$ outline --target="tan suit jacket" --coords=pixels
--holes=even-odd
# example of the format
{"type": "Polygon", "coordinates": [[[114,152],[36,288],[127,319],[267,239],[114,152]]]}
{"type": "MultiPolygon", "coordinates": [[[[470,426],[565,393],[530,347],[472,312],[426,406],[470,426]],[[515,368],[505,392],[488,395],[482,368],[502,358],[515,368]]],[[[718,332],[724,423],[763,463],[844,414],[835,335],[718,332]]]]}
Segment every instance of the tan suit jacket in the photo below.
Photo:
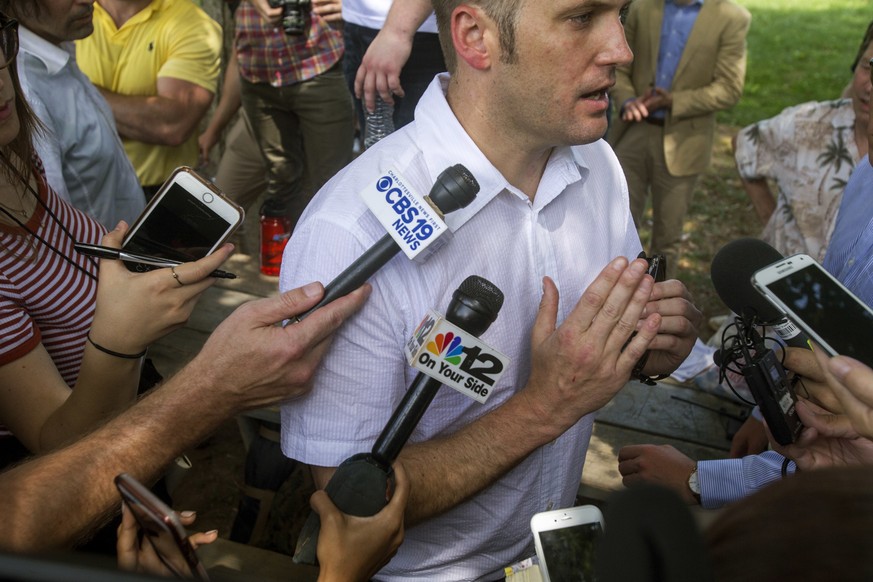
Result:
{"type": "MultiPolygon", "coordinates": [[[[714,137],[716,112],[734,106],[742,96],[746,64],[746,36],[751,20],[749,11],[730,0],[704,0],[675,73],[671,90],[673,97],[672,110],[667,114],[664,129],[664,146],[667,168],[673,176],[688,176],[704,172],[709,167],[714,137]]],[[[632,4],[625,28],[628,43],[635,56],[634,62],[626,67],[619,67],[615,86],[610,95],[618,110],[627,100],[646,94],[655,79],[665,0],[637,0],[632,4]]],[[[609,142],[617,145],[628,125],[618,117],[609,134],[609,142]]]]}

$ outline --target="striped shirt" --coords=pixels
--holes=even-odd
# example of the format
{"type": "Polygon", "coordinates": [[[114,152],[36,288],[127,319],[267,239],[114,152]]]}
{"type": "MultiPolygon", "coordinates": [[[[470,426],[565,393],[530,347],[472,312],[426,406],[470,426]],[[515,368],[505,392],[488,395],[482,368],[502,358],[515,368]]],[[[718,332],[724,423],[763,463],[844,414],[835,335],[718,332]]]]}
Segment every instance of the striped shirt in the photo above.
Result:
{"type": "MultiPolygon", "coordinates": [[[[83,354],[85,341],[94,316],[97,282],[19,227],[0,223],[0,365],[5,365],[25,355],[42,343],[48,352],[64,380],[72,387],[76,382],[83,354]]],[[[35,173],[40,198],[76,240],[70,238],[39,203],[26,225],[57,250],[96,277],[96,264],[73,249],[73,242],[99,243],[106,230],[96,221],[62,200],[46,185],[40,164],[35,173]]]]}
{"type": "Polygon", "coordinates": [[[287,86],[314,78],[332,67],[341,59],[344,49],[342,33],[328,25],[319,15],[311,14],[311,25],[306,28],[307,34],[298,36],[287,35],[280,25],[274,26],[267,23],[250,3],[244,1],[236,12],[236,46],[241,77],[252,83],[267,83],[275,87],[287,86]]]}

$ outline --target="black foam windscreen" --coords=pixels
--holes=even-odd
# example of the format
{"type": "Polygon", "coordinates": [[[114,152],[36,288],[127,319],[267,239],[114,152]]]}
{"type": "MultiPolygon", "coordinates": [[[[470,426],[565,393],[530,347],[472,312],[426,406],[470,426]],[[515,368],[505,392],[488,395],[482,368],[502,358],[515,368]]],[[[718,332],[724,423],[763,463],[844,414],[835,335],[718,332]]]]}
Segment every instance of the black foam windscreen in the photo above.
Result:
{"type": "Polygon", "coordinates": [[[755,288],[751,280],[755,272],[784,258],[782,254],[767,243],[755,238],[742,238],[727,243],[714,256],[711,266],[711,278],[716,292],[728,308],[739,315],[756,315],[759,321],[768,322],[780,319],[784,316],[771,305],[755,288]]]}

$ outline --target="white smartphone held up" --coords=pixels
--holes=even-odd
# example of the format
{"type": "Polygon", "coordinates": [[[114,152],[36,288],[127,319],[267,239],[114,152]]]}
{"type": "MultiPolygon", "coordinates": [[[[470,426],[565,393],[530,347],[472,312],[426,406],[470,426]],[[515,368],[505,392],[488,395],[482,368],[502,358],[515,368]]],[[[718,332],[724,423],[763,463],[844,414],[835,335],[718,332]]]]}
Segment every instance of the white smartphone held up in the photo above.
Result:
{"type": "Polygon", "coordinates": [[[809,255],[799,254],[787,258],[755,272],[752,281],[760,293],[831,355],[847,355],[873,367],[873,309],[848,290],[809,255]]]}
{"type": "Polygon", "coordinates": [[[601,511],[593,504],[538,513],[532,517],[531,523],[541,575],[545,582],[561,582],[570,581],[589,582],[594,580],[594,564],[595,544],[604,531],[603,517],[601,511]]]}
{"type": "MultiPolygon", "coordinates": [[[[242,208],[223,194],[216,186],[186,166],[176,169],[154,197],[130,229],[124,239],[122,247],[127,252],[180,262],[187,262],[202,258],[211,253],[227,240],[244,221],[244,212],[242,208]]],[[[129,269],[135,271],[147,271],[158,267],[135,263],[126,263],[129,269]]]]}

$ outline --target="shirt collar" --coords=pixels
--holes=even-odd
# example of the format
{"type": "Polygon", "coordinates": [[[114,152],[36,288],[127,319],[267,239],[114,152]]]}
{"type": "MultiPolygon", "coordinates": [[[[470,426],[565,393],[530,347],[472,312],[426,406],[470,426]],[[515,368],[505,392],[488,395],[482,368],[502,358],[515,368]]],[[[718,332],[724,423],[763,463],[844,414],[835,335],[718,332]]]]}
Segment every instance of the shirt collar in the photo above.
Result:
{"type": "MultiPolygon", "coordinates": [[[[448,167],[461,163],[472,173],[481,188],[471,205],[446,216],[446,223],[452,231],[457,230],[500,193],[507,191],[512,195],[527,201],[528,197],[510,184],[482,152],[460,124],[445,97],[450,76],[446,72],[435,77],[415,108],[415,138],[417,143],[429,145],[421,151],[433,184],[439,174],[448,167]]],[[[571,147],[555,148],[549,159],[534,202],[534,207],[543,207],[556,197],[569,184],[583,178],[571,147]]]]}
{"type": "Polygon", "coordinates": [[[43,62],[49,74],[54,75],[66,67],[72,56],[74,48],[72,43],[65,42],[58,46],[39,36],[22,25],[19,25],[19,35],[20,49],[43,62]]]}

